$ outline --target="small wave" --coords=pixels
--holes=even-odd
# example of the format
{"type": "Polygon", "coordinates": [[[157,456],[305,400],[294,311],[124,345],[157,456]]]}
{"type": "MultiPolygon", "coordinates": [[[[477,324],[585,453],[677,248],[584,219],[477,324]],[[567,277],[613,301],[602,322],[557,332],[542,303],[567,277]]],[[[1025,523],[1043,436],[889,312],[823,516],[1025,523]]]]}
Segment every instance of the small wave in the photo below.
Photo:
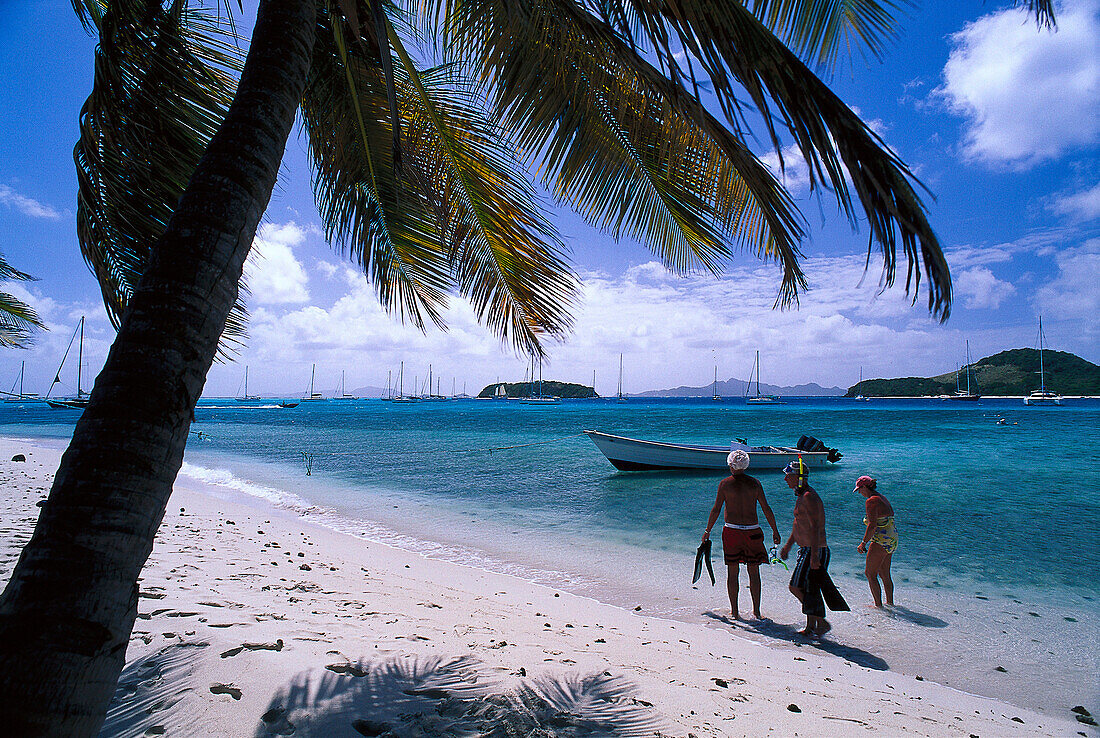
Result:
{"type": "Polygon", "coordinates": [[[202,467],[185,461],[179,473],[209,487],[225,489],[266,500],[280,508],[303,514],[316,513],[321,509],[294,494],[281,489],[265,486],[239,477],[227,469],[202,467]]]}

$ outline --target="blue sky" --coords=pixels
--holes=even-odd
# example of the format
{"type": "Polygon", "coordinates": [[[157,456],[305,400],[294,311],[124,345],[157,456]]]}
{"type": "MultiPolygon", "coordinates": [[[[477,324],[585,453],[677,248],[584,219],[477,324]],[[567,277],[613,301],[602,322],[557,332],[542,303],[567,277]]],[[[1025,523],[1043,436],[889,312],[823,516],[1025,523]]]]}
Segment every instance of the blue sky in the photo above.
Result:
{"type": "MultiPolygon", "coordinates": [[[[799,157],[788,156],[787,182],[811,226],[803,264],[812,285],[796,311],[771,310],[779,281],[775,268],[745,256],[735,259],[723,277],[670,275],[638,244],[615,242],[565,213],[557,217],[585,286],[572,336],[552,346],[544,377],[590,384],[595,369],[597,392],[614,393],[619,353],[624,353],[626,391],[710,383],[716,364],[721,378],[748,376],[755,350],[760,350],[765,383],[850,386],[862,370],[866,378],[938,374],[963,361],[965,339],[974,358],[1035,343],[1037,318],[1042,313],[1048,345],[1100,363],[1100,47],[1100,0],[1077,0],[1060,5],[1057,32],[1040,31],[1018,10],[981,2],[924,2],[903,21],[903,35],[880,62],[858,56],[841,65],[829,82],[897,152],[935,196],[926,198],[932,223],[946,248],[957,298],[950,321],[944,326],[928,317],[923,296],[912,306],[899,286],[880,294],[878,261],[864,273],[866,229],[855,234],[832,200],[809,195],[799,157]]],[[[304,140],[295,133],[249,267],[253,292],[251,338],[236,364],[214,365],[205,394],[230,395],[238,392],[244,364],[250,364],[250,390],[266,394],[302,393],[316,362],[319,390],[331,392],[346,370],[348,387],[386,384],[387,374],[405,360],[407,376],[426,374],[429,362],[448,390],[453,379],[472,393],[491,381],[521,379],[526,363],[478,325],[470,308],[456,299],[448,316],[450,331],[420,333],[381,312],[369,283],[325,244],[313,203],[304,140]]],[[[3,287],[34,305],[51,328],[30,351],[0,351],[0,389],[7,390],[25,359],[28,390],[45,392],[80,314],[87,315],[86,376],[97,373],[114,335],[75,238],[76,175],[72,159],[80,107],[91,88],[93,44],[65,2],[0,2],[0,248],[14,266],[38,276],[41,281],[3,287]]]]}

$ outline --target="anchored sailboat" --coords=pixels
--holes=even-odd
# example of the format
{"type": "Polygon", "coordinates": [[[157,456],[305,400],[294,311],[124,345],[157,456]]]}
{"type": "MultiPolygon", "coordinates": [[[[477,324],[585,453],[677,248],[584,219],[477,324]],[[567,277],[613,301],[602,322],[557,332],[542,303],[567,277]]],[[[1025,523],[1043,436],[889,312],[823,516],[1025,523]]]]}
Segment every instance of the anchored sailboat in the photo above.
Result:
{"type": "Polygon", "coordinates": [[[345,373],[342,369],[341,377],[340,393],[334,397],[334,399],[341,400],[356,400],[360,398],[354,395],[346,393],[345,388],[345,373]]]}
{"type": "Polygon", "coordinates": [[[88,394],[82,388],[82,356],[85,319],[82,315],[76,330],[67,347],[57,371],[45,398],[50,407],[57,409],[82,409],[86,407],[89,401],[88,394]],[[55,386],[61,382],[60,375],[73,342],[76,338],[79,333],[77,376],[77,393],[76,397],[50,399],[50,394],[55,386]]]}
{"type": "Polygon", "coordinates": [[[1050,406],[1062,404],[1062,397],[1056,393],[1045,388],[1045,371],[1043,355],[1043,342],[1044,336],[1042,326],[1042,319],[1040,315],[1039,322],[1039,327],[1040,381],[1040,388],[1032,391],[1029,395],[1024,398],[1024,404],[1037,406],[1041,405],[1050,406]]]}
{"type": "Polygon", "coordinates": [[[319,401],[324,399],[322,393],[316,392],[314,391],[315,369],[316,364],[313,364],[311,370],[311,378],[309,392],[307,396],[303,397],[301,401],[305,402],[308,401],[319,401]]]}
{"type": "Polygon", "coordinates": [[[746,392],[751,386],[754,373],[756,380],[756,393],[745,397],[746,404],[761,405],[770,405],[785,404],[779,396],[773,395],[764,395],[760,393],[760,374],[759,351],[756,351],[755,361],[746,386],[746,392]]]}
{"type": "Polygon", "coordinates": [[[262,399],[257,395],[249,395],[248,390],[248,367],[246,364],[243,385],[243,394],[235,399],[239,402],[252,402],[262,399]]]}
{"type": "MultiPolygon", "coordinates": [[[[853,398],[856,401],[866,402],[870,400],[870,398],[866,397],[861,392],[853,398]]],[[[856,384],[858,388],[862,383],[863,379],[863,375],[862,366],[860,367],[859,384],[856,384]]]]}
{"type": "MultiPolygon", "coordinates": [[[[967,339],[966,344],[966,388],[964,392],[959,385],[959,373],[957,370],[956,377],[957,389],[953,395],[946,396],[946,399],[962,401],[977,401],[982,396],[975,391],[972,391],[971,372],[971,362],[969,350],[969,344],[967,339]]],[[[972,385],[976,391],[977,386],[976,382],[972,385]]]]}
{"type": "Polygon", "coordinates": [[[30,401],[38,401],[41,399],[37,393],[24,393],[23,385],[25,370],[25,361],[22,361],[19,374],[10,392],[3,394],[5,395],[3,401],[7,403],[16,403],[30,401]],[[18,392],[15,391],[18,387],[18,392]]]}
{"type": "Polygon", "coordinates": [[[524,398],[520,403],[524,404],[539,405],[560,404],[560,398],[552,396],[543,396],[542,363],[540,358],[538,361],[539,376],[538,381],[538,391],[536,395],[533,391],[535,385],[534,376],[534,365],[535,359],[532,358],[531,380],[529,386],[528,397],[524,398]]]}

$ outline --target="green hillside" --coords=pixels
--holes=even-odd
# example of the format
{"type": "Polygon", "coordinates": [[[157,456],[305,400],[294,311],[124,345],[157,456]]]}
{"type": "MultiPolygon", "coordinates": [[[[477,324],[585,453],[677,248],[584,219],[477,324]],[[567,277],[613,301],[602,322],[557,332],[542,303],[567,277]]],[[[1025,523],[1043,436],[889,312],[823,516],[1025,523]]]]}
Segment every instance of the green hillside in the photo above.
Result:
{"type": "MultiPolygon", "coordinates": [[[[590,387],[572,383],[543,380],[541,384],[541,395],[549,397],[572,398],[585,398],[598,397],[597,393],[590,387]]],[[[539,383],[518,382],[516,383],[495,383],[487,386],[478,394],[478,398],[489,398],[493,397],[497,387],[503,384],[508,398],[524,398],[539,394],[539,383]]]]}
{"type": "MultiPolygon", "coordinates": [[[[1022,396],[1039,387],[1039,350],[1026,348],[1008,350],[979,360],[971,366],[971,383],[977,385],[976,391],[984,395],[1022,396]]],[[[1071,353],[1046,349],[1043,354],[1046,387],[1062,395],[1100,395],[1100,367],[1071,353]]],[[[933,396],[953,393],[956,389],[955,371],[929,378],[914,377],[864,380],[848,389],[846,396],[851,397],[861,394],[868,397],[911,396],[933,396]]],[[[965,387],[965,366],[960,371],[961,383],[965,387]]]]}

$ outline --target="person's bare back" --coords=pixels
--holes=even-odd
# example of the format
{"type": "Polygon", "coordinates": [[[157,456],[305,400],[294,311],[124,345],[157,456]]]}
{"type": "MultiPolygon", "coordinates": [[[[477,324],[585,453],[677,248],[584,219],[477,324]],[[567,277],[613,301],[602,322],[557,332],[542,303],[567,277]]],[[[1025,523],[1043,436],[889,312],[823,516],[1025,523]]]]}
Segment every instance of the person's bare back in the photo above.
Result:
{"type": "Polygon", "coordinates": [[[758,523],[757,509],[758,503],[763,497],[762,487],[758,480],[746,474],[735,474],[720,482],[718,492],[724,503],[725,511],[725,522],[743,526],[750,526],[758,523]]]}

